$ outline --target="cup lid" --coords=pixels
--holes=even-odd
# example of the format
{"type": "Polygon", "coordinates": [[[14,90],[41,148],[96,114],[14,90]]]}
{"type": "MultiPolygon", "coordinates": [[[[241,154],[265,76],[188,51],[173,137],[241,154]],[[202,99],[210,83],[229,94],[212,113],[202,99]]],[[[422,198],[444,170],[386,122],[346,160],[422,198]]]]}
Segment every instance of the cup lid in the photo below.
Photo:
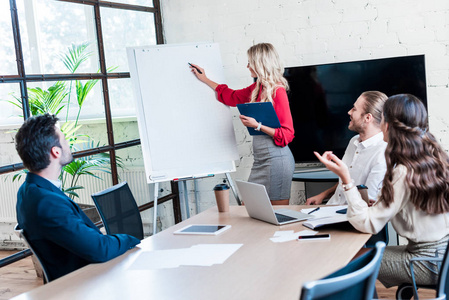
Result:
{"type": "Polygon", "coordinates": [[[226,184],[218,184],[212,189],[216,191],[219,190],[225,190],[229,189],[229,186],[226,184]]]}

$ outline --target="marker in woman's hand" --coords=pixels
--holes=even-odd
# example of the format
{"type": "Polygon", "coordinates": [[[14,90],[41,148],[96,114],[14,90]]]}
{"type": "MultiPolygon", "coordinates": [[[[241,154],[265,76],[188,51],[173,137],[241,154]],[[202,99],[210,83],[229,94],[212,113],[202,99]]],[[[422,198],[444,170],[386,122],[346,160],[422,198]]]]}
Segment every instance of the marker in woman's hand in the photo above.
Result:
{"type": "Polygon", "coordinates": [[[198,67],[194,66],[190,63],[188,63],[191,67],[195,68],[199,74],[203,74],[202,73],[198,67]]]}

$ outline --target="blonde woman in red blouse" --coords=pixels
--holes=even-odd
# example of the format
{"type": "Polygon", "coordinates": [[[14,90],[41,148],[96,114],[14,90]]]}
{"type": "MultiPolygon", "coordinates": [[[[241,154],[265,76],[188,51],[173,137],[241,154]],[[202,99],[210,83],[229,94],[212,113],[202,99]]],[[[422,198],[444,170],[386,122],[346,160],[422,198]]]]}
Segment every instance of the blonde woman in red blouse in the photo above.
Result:
{"type": "Polygon", "coordinates": [[[198,79],[206,84],[217,92],[217,100],[229,106],[235,106],[242,103],[255,102],[271,102],[275,110],[281,125],[280,129],[266,126],[253,118],[241,115],[240,119],[244,126],[249,127],[262,131],[265,135],[253,135],[253,148],[254,162],[248,181],[265,185],[272,204],[279,205],[285,205],[289,204],[291,185],[295,165],[293,156],[288,146],[294,137],[294,128],[287,95],[288,84],[283,75],[284,70],[281,66],[278,54],[274,47],[268,43],[260,43],[248,49],[248,68],[252,77],[256,78],[256,82],[246,88],[238,90],[232,90],[226,85],[216,83],[207,77],[204,69],[196,65],[192,65],[191,69],[198,79]]]}

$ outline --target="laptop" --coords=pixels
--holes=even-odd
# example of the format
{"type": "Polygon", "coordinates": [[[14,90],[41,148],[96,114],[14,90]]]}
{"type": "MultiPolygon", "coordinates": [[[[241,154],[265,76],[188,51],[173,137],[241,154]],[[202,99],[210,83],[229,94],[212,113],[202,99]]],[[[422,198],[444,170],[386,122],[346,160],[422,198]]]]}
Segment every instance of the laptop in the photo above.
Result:
{"type": "Polygon", "coordinates": [[[277,225],[282,225],[314,218],[314,216],[312,215],[288,209],[280,209],[274,210],[272,206],[265,187],[264,185],[253,183],[236,180],[237,185],[240,193],[241,199],[244,203],[244,205],[250,217],[256,219],[277,225]]]}

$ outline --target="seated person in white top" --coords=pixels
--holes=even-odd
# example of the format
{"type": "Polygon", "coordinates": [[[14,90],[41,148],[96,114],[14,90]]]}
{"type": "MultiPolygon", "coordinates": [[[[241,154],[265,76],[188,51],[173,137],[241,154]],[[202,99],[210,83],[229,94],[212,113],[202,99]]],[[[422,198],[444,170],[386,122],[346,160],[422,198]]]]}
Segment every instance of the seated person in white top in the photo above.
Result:
{"type": "MultiPolygon", "coordinates": [[[[368,187],[368,195],[369,199],[375,199],[382,186],[382,181],[386,171],[385,154],[386,144],[383,139],[383,135],[380,126],[383,106],[387,98],[386,94],[376,91],[368,91],[361,94],[355,103],[353,107],[348,113],[350,117],[349,129],[359,134],[352,138],[349,143],[342,160],[349,168],[351,177],[354,178],[356,185],[364,185],[368,187]]],[[[321,193],[306,200],[306,205],[317,205],[322,203],[324,199],[328,199],[332,195],[327,205],[341,205],[346,204],[346,199],[343,192],[340,179],[338,184],[326,190],[321,193]]]]}
{"type": "MultiPolygon", "coordinates": [[[[408,244],[399,246],[387,246],[381,264],[378,278],[387,288],[404,283],[411,283],[409,264],[411,257],[434,256],[437,248],[447,246],[449,230],[449,157],[428,130],[427,112],[421,101],[413,95],[404,94],[392,96],[385,102],[381,127],[384,134],[384,139],[388,144],[385,154],[387,169],[383,182],[383,186],[377,202],[370,207],[361,198],[352,180],[348,167],[331,152],[325,152],[322,156],[315,154],[326,167],[340,177],[348,204],[348,220],[358,231],[374,234],[378,233],[389,220],[397,233],[408,240],[408,244]]],[[[434,262],[418,262],[414,269],[416,282],[423,285],[436,284],[438,269],[434,262]]]]}

